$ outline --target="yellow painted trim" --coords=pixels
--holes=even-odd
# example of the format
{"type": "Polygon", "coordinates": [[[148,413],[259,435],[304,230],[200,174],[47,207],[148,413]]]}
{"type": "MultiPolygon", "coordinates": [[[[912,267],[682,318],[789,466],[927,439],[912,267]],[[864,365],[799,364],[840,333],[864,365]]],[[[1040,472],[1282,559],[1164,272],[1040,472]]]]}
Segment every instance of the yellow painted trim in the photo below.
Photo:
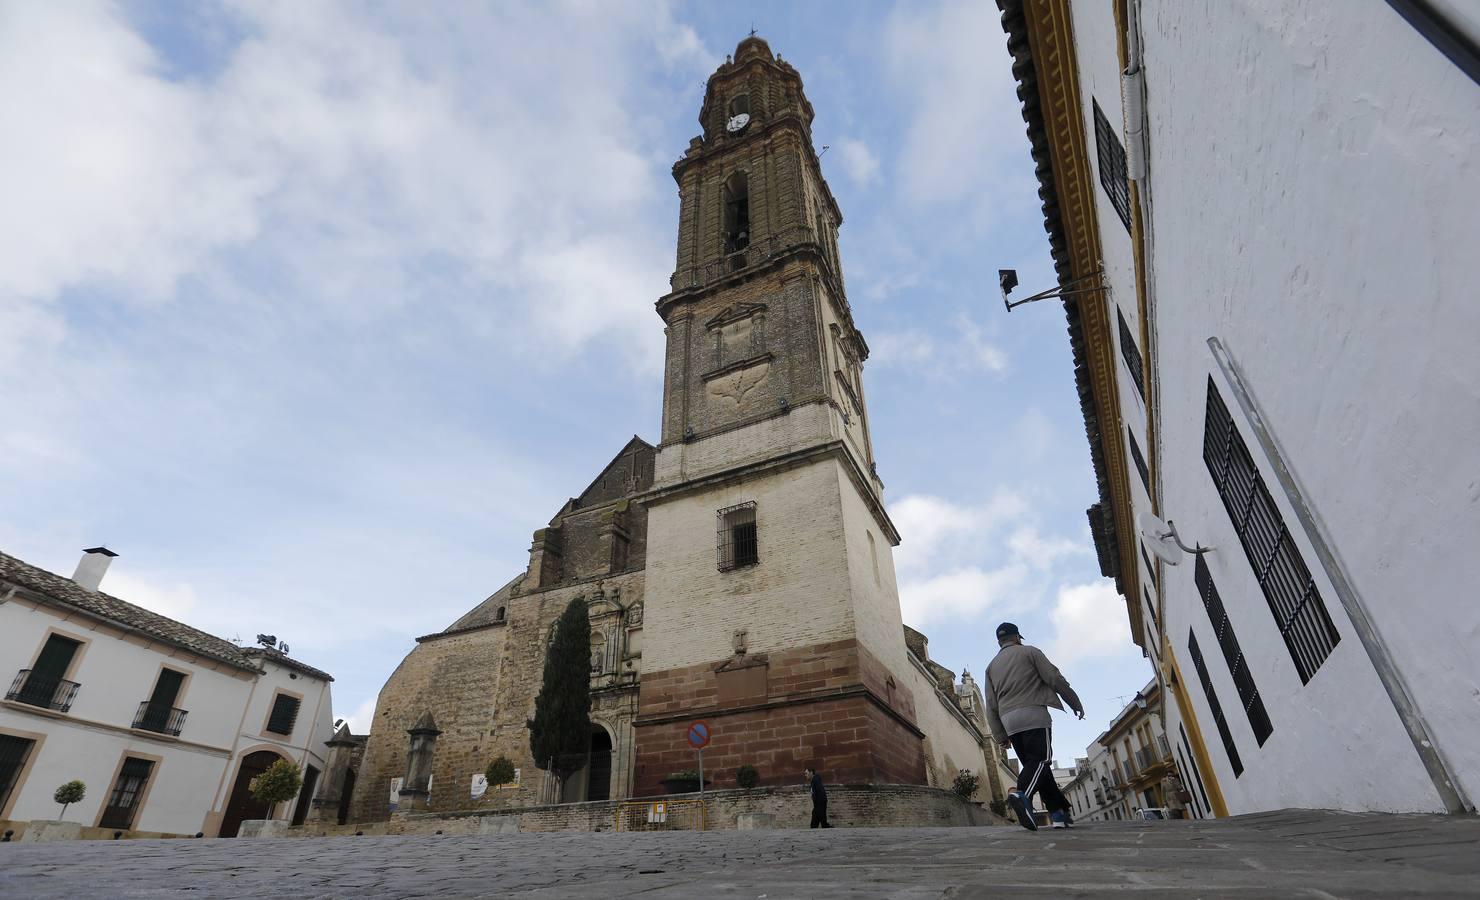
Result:
{"type": "Polygon", "coordinates": [[[1170,670],[1166,688],[1168,693],[1175,697],[1182,722],[1186,727],[1190,748],[1196,760],[1209,803],[1215,816],[1226,817],[1229,813],[1199,726],[1190,702],[1184,702],[1180,669],[1176,661],[1170,642],[1163,641],[1163,663],[1170,670]]]}
{"type": "MultiPolygon", "coordinates": [[[[1095,211],[1097,198],[1085,131],[1069,0],[1025,0],[1023,9],[1035,69],[1059,208],[1074,278],[1085,277],[1101,267],[1101,242],[1095,211]]],[[[1116,330],[1112,325],[1105,301],[1096,294],[1094,299],[1078,303],[1087,363],[1092,383],[1092,397],[1097,408],[1115,523],[1124,595],[1133,641],[1144,648],[1137,549],[1132,513],[1128,454],[1120,437],[1124,426],[1115,374],[1116,330]]]]}

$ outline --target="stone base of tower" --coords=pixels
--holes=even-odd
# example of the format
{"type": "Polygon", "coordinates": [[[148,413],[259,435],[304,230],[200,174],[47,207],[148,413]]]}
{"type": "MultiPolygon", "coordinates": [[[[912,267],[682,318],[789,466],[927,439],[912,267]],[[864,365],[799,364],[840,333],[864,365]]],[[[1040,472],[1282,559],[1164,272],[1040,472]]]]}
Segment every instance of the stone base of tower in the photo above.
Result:
{"type": "Polygon", "coordinates": [[[883,696],[863,683],[862,670],[874,668],[863,651],[851,640],[654,673],[644,673],[640,689],[638,716],[634,726],[635,756],[634,797],[664,794],[662,781],[674,773],[696,768],[697,756],[685,738],[689,724],[701,719],[711,727],[712,740],[704,755],[706,779],[714,789],[735,788],[735,771],[744,764],[756,767],[762,785],[800,784],[804,767],[812,766],[833,784],[926,784],[923,734],[904,713],[889,706],[894,693],[887,688],[883,696]]]}

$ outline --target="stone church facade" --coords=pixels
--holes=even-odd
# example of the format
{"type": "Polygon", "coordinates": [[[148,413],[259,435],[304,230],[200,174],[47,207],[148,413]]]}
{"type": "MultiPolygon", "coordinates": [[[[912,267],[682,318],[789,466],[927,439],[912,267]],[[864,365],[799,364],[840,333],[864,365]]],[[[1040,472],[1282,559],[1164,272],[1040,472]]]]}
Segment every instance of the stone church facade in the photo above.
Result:
{"type": "Polygon", "coordinates": [[[834,783],[948,785],[959,768],[985,776],[980,800],[999,796],[1000,761],[983,724],[979,691],[928,659],[924,639],[901,622],[892,553],[900,538],[885,510],[860,372],[869,352],[846,300],[836,238],[842,215],[823,177],[810,135],[813,113],[796,70],[753,35],[710,78],[700,118],[703,130],[672,169],[680,191],[679,239],[671,292],[656,303],[668,337],[659,445],[633,437],[594,481],[532,536],[528,568],[445,630],[421,637],[380,693],[352,808],[357,821],[381,820],[391,811],[393,779],[408,777],[409,729],[436,722],[429,792],[408,799],[436,810],[660,795],[664,777],[695,765],[683,735],[689,721],[705,719],[714,733],[705,763],[715,788],[733,787],[736,767],[755,765],[762,784],[793,784],[809,764],[834,783]],[[573,597],[586,601],[592,617],[592,756],[559,798],[529,755],[526,721],[532,714],[552,625],[573,597]],[[498,754],[515,761],[520,781],[473,800],[470,782],[498,754]]]}

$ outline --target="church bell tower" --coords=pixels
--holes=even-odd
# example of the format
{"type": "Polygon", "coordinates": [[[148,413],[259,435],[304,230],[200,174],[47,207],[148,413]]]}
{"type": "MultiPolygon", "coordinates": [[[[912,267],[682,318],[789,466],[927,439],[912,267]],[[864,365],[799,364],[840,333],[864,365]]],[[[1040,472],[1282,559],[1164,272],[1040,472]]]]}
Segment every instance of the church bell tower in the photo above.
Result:
{"type": "Polygon", "coordinates": [[[703,131],[673,168],[681,199],[673,289],[656,303],[667,337],[661,440],[648,505],[646,616],[638,715],[635,723],[637,795],[661,793],[660,780],[695,763],[683,736],[690,721],[705,719],[713,731],[705,768],[722,788],[739,765],[755,765],[764,784],[793,783],[809,764],[834,783],[925,783],[924,755],[911,692],[904,687],[907,662],[891,550],[899,539],[882,503],[861,376],[869,351],[848,306],[835,236],[843,218],[825,180],[811,138],[812,111],[797,71],[752,34],[709,79],[700,118],[703,131]]]}

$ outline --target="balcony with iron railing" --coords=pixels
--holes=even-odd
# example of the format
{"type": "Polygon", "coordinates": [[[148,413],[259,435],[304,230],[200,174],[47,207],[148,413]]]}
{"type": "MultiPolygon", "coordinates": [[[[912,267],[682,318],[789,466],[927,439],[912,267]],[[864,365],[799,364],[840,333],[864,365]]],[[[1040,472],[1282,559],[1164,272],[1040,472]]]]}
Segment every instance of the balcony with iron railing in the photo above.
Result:
{"type": "Polygon", "coordinates": [[[1157,736],[1155,745],[1143,747],[1135,751],[1135,758],[1138,770],[1143,773],[1157,765],[1170,760],[1171,756],[1170,748],[1164,736],[1157,736]]]}
{"type": "Polygon", "coordinates": [[[37,673],[30,669],[21,669],[5,696],[7,700],[64,713],[69,711],[81,684],[50,675],[37,673]]]}
{"type": "Polygon", "coordinates": [[[144,701],[139,706],[132,728],[178,737],[183,729],[183,724],[188,712],[180,709],[144,701]]]}

